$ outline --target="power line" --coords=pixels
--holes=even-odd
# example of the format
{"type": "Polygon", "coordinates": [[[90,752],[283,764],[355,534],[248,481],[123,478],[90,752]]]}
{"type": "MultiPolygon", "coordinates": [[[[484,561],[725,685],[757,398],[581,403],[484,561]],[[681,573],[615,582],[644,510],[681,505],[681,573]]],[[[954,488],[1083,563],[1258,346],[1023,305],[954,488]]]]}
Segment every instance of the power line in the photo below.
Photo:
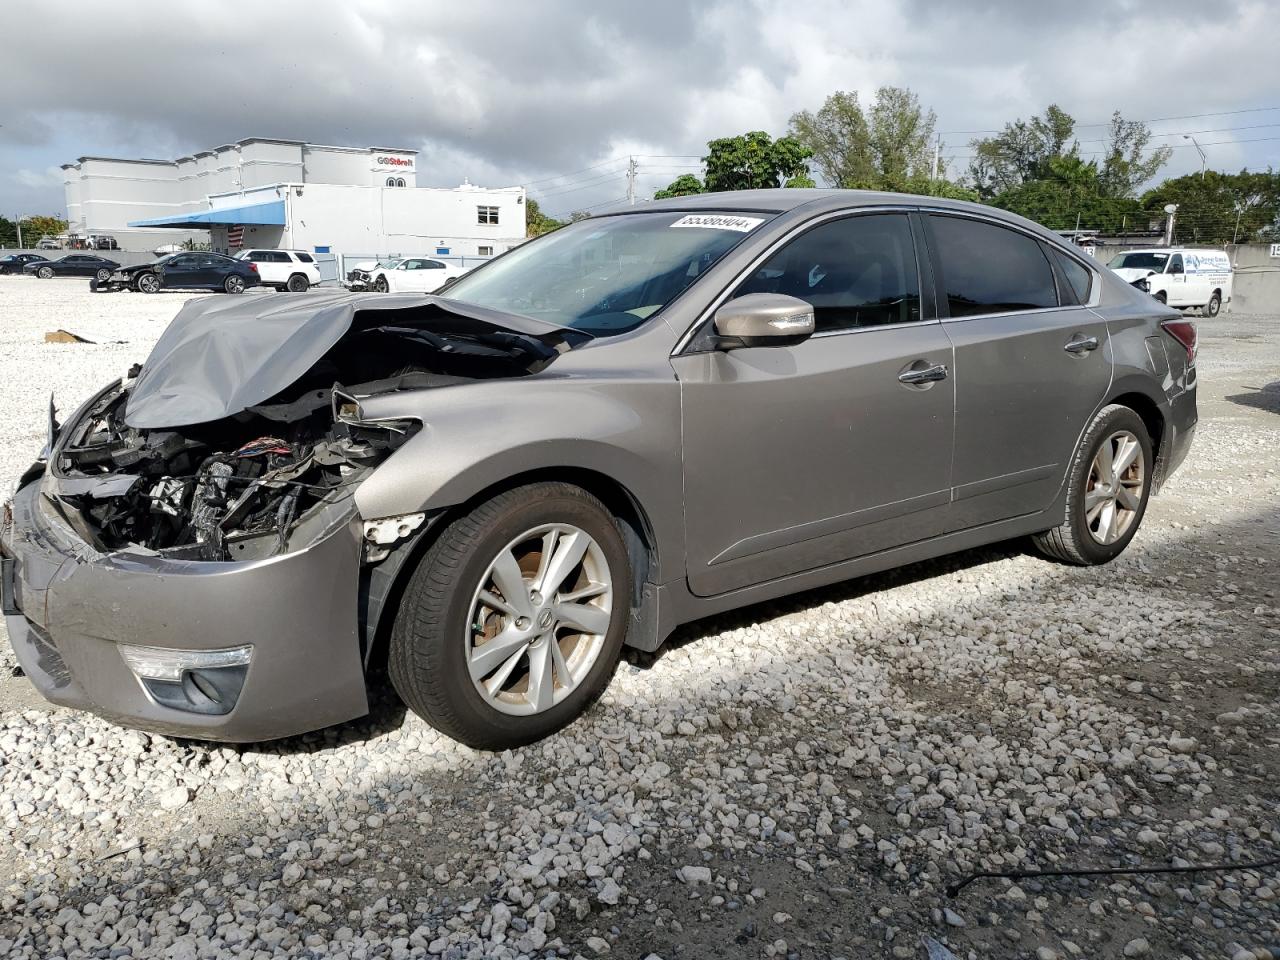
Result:
{"type": "Polygon", "coordinates": [[[537,180],[527,181],[523,184],[526,188],[534,184],[545,183],[554,180],[561,180],[594,170],[617,162],[626,160],[626,157],[615,157],[582,169],[566,173],[559,174],[537,180]]]}
{"type": "MultiPolygon", "coordinates": [[[[1280,105],[1270,107],[1250,108],[1228,111],[1157,118],[1135,121],[1142,123],[1156,123],[1177,120],[1196,119],[1280,110],[1280,105]]],[[[1003,133],[1002,129],[937,131],[941,135],[949,135],[993,133],[1003,133]]],[[[1098,122],[1084,123],[1074,123],[1075,127],[1109,126],[1112,120],[1098,122]]]]}

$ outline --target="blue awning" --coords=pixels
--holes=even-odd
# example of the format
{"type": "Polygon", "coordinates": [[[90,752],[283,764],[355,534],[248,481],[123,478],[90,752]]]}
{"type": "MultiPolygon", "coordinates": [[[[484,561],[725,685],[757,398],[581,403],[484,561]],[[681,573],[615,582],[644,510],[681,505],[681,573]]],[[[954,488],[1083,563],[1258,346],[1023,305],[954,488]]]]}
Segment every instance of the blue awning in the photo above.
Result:
{"type": "Polygon", "coordinates": [[[285,222],[285,200],[275,200],[262,203],[129,222],[128,227],[201,227],[241,225],[270,225],[283,226],[285,222]]]}

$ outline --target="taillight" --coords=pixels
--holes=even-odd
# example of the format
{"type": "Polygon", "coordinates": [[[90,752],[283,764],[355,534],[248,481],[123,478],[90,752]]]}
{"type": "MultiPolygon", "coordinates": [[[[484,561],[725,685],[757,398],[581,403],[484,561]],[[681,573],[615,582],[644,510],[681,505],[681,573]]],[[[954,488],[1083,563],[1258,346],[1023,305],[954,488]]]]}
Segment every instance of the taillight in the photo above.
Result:
{"type": "Polygon", "coordinates": [[[1194,362],[1197,350],[1197,334],[1195,322],[1187,320],[1167,320],[1160,323],[1161,328],[1174,339],[1181,344],[1186,351],[1188,364],[1194,362]]]}
{"type": "Polygon", "coordinates": [[[257,264],[251,261],[248,261],[248,266],[254,273],[258,272],[257,264]]]}

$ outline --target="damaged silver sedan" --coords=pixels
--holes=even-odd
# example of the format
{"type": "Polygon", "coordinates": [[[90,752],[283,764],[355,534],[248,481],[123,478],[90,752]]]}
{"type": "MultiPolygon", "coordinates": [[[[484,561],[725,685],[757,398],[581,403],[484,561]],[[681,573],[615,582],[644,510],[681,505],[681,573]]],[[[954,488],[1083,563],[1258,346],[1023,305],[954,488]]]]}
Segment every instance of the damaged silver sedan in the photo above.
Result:
{"type": "Polygon", "coordinates": [[[25,673],[48,699],[166,734],[235,742],[284,737],[364,715],[370,671],[383,665],[406,704],[441,731],[480,748],[527,744],[566,725],[605,691],[625,644],[652,652],[681,622],[994,540],[1030,535],[1045,553],[1071,563],[1106,563],[1135,537],[1149,497],[1186,454],[1195,426],[1195,327],[1026,220],[968,203],[846,191],[777,190],[680,198],[590,218],[526,244],[450,284],[444,297],[405,294],[209,299],[185,305],[145,361],[58,424],[51,406],[47,449],[21,480],[0,524],[0,585],[9,636],[25,673]]]}

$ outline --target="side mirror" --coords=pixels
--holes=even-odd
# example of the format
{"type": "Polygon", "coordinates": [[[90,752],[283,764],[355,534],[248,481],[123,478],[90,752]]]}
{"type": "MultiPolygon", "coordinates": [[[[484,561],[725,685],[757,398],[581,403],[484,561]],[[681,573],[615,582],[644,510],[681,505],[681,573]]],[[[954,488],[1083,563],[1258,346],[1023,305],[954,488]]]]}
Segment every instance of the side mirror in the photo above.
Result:
{"type": "Polygon", "coordinates": [[[720,349],[728,350],[746,347],[781,346],[797,344],[809,338],[815,331],[815,320],[812,305],[800,299],[782,294],[758,293],[745,295],[726,302],[715,312],[714,325],[720,349]]]}

